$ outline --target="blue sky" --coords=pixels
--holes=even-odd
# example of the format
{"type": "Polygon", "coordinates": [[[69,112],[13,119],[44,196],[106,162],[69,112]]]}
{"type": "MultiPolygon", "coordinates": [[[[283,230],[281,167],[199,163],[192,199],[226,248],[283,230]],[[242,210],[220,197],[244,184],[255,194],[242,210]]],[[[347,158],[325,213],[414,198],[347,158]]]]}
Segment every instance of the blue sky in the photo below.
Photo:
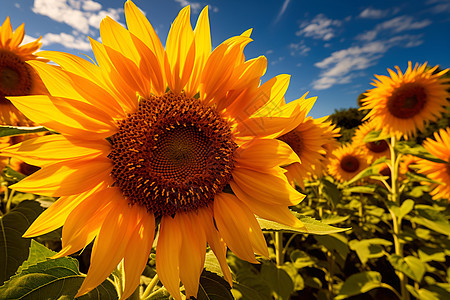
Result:
{"type": "MultiPolygon", "coordinates": [[[[340,1],[330,0],[302,1],[298,0],[258,1],[218,0],[200,1],[174,0],[136,0],[135,4],[144,11],[164,43],[171,23],[181,8],[190,3],[192,10],[192,21],[194,25],[199,12],[205,5],[209,5],[213,48],[230,36],[237,35],[253,27],[253,42],[246,47],[245,54],[248,59],[264,54],[268,60],[268,70],[262,80],[266,81],[276,75],[284,73],[293,75],[285,100],[289,101],[298,98],[309,90],[309,96],[318,96],[318,100],[310,114],[314,117],[325,116],[340,108],[356,107],[356,97],[369,88],[374,74],[387,74],[387,69],[398,65],[402,70],[406,69],[408,61],[438,65],[444,68],[450,68],[450,0],[396,1],[340,1]]],[[[9,15],[14,28],[25,22],[27,41],[42,36],[44,45],[41,49],[63,51],[79,55],[84,54],[92,56],[87,36],[99,39],[99,22],[106,14],[124,25],[124,0],[101,1],[97,0],[0,0],[0,23],[9,15]]]]}

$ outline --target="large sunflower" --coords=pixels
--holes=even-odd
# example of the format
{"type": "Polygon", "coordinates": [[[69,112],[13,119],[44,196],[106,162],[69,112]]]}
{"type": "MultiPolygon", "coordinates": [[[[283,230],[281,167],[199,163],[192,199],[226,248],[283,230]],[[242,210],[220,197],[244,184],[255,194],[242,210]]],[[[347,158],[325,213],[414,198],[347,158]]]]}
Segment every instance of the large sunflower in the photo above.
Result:
{"type": "Polygon", "coordinates": [[[308,117],[298,126],[293,130],[277,138],[289,144],[293,150],[299,157],[302,163],[294,163],[285,167],[287,171],[286,175],[304,189],[304,180],[310,177],[309,173],[314,172],[313,166],[318,164],[325,159],[327,152],[325,148],[325,145],[330,142],[330,133],[333,132],[330,128],[332,122],[326,122],[326,117],[317,119],[313,119],[312,117],[308,117]]]}
{"type": "Polygon", "coordinates": [[[352,143],[354,147],[360,147],[367,156],[369,163],[371,163],[375,160],[382,157],[390,158],[390,151],[388,143],[384,140],[380,140],[373,142],[367,142],[369,143],[364,142],[365,137],[372,132],[376,130],[376,125],[371,122],[365,122],[358,126],[353,137],[352,143]]]}
{"type": "Polygon", "coordinates": [[[300,160],[287,144],[276,138],[296,128],[303,120],[301,101],[283,102],[290,76],[280,75],[260,85],[260,77],[266,72],[266,57],[245,60],[243,49],[250,41],[250,31],[226,40],[211,52],[208,10],[204,9],[199,16],[195,29],[190,26],[190,7],[183,8],[172,25],[164,48],[148,20],[131,1],[126,1],[125,12],[128,30],[110,18],[103,19],[100,25],[101,42],[90,40],[98,66],[71,54],[45,51],[38,54],[59,64],[60,68],[36,61],[29,62],[40,76],[51,94],[9,98],[28,118],[61,134],[40,137],[9,148],[3,153],[40,166],[41,170],[11,187],[17,190],[61,198],[33,223],[24,236],[30,237],[43,234],[62,226],[62,248],[57,257],[74,253],[94,241],[89,271],[77,295],[81,295],[101,284],[123,258],[125,278],[124,299],[133,293],[151,250],[155,229],[159,223],[159,236],[156,252],[156,267],[159,278],[174,298],[180,299],[179,281],[184,284],[187,297],[197,295],[200,274],[203,268],[207,242],[217,256],[227,280],[231,283],[231,275],[225,260],[226,246],[242,259],[256,263],[255,254],[268,255],[267,245],[254,215],[301,228],[302,223],[290,213],[288,206],[298,204],[304,197],[289,184],[281,167],[300,160]]]}
{"type": "Polygon", "coordinates": [[[450,127],[438,130],[440,132],[435,132],[434,135],[435,140],[428,138],[424,141],[423,145],[425,149],[435,156],[448,163],[438,163],[423,159],[419,159],[416,163],[418,172],[422,173],[428,176],[429,178],[441,183],[442,184],[432,184],[433,189],[430,193],[434,199],[450,199],[450,127]]]}
{"type": "Polygon", "coordinates": [[[449,79],[440,78],[449,70],[444,70],[433,75],[438,66],[428,69],[426,67],[426,63],[420,66],[416,64],[413,69],[410,61],[407,70],[403,75],[400,68],[396,66],[398,74],[388,68],[391,77],[375,75],[377,79],[372,83],[375,87],[366,93],[366,98],[362,99],[362,109],[371,109],[364,119],[372,120],[378,129],[382,129],[384,133],[393,134],[398,137],[403,136],[407,138],[418,131],[423,131],[425,124],[431,121],[435,121],[445,110],[445,106],[448,105],[447,97],[449,97],[448,86],[449,79]]]}
{"type": "Polygon", "coordinates": [[[25,118],[6,98],[8,96],[19,96],[35,94],[43,94],[46,90],[36,73],[26,62],[32,60],[44,60],[39,58],[33,53],[39,49],[41,45],[40,38],[24,45],[19,45],[22,43],[25,33],[24,28],[24,24],[20,25],[13,33],[9,17],[7,17],[0,29],[0,125],[30,125],[30,121],[25,118]]]}
{"type": "Polygon", "coordinates": [[[332,158],[328,166],[328,171],[330,175],[341,182],[350,180],[357,174],[366,168],[367,168],[368,164],[367,159],[361,149],[353,147],[352,145],[344,145],[332,152],[335,157],[336,158],[332,158]]]}

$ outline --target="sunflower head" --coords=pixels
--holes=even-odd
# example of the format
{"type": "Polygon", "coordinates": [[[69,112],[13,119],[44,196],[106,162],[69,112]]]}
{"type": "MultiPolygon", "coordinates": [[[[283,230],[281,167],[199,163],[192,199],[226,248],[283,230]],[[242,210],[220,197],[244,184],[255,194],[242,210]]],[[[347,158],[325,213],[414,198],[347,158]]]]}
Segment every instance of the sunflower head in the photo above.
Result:
{"type": "Polygon", "coordinates": [[[450,79],[445,79],[442,77],[448,70],[436,72],[438,66],[431,68],[427,68],[427,64],[420,65],[416,64],[413,69],[411,62],[409,62],[405,74],[396,65],[397,73],[388,69],[390,77],[382,75],[375,75],[377,79],[372,83],[375,87],[366,93],[366,98],[362,99],[362,105],[361,109],[370,109],[365,118],[373,122],[377,129],[381,129],[385,133],[394,135],[398,137],[403,136],[407,138],[413,135],[418,131],[423,131],[424,127],[428,122],[437,120],[448,104],[448,83],[450,79]]]}
{"type": "Polygon", "coordinates": [[[326,145],[335,141],[336,132],[331,123],[326,121],[326,117],[315,119],[311,117],[307,117],[298,127],[288,133],[281,136],[278,139],[287,143],[299,157],[302,163],[295,163],[285,167],[287,171],[286,175],[299,185],[304,190],[304,180],[310,178],[312,173],[315,171],[315,166],[320,164],[326,159],[327,153],[326,145]]]}
{"type": "MultiPolygon", "coordinates": [[[[416,163],[417,171],[440,183],[441,184],[431,183],[432,190],[430,193],[434,199],[450,199],[450,129],[449,127],[445,129],[441,129],[437,132],[434,133],[434,139],[428,138],[422,143],[425,149],[435,156],[446,162],[447,163],[438,163],[423,159],[418,159],[416,163]]],[[[428,182],[424,182],[424,184],[431,184],[428,182]]]]}
{"type": "Polygon", "coordinates": [[[367,135],[372,132],[376,130],[376,125],[371,122],[363,122],[356,130],[353,138],[353,142],[354,147],[360,147],[367,156],[369,164],[377,159],[383,157],[389,157],[390,153],[389,147],[388,143],[384,140],[380,140],[372,142],[365,142],[364,140],[367,135]]]}
{"type": "Polygon", "coordinates": [[[335,158],[331,160],[328,166],[328,171],[330,175],[334,177],[341,182],[350,180],[357,174],[366,168],[367,168],[368,164],[367,159],[362,151],[358,148],[356,148],[351,145],[344,145],[332,152],[335,158]]]}
{"type": "Polygon", "coordinates": [[[0,125],[31,125],[29,120],[22,115],[10,102],[6,97],[9,96],[20,96],[34,94],[42,94],[46,92],[45,88],[34,70],[26,62],[30,60],[44,60],[39,58],[33,53],[39,49],[41,45],[40,38],[24,45],[21,45],[25,34],[24,29],[24,24],[20,25],[14,32],[12,28],[9,17],[7,17],[0,29],[0,125]]]}
{"type": "Polygon", "coordinates": [[[90,291],[106,279],[122,259],[126,281],[122,298],[130,296],[136,288],[152,247],[156,224],[159,224],[159,236],[156,248],[156,268],[161,281],[174,298],[180,299],[180,280],[184,285],[187,297],[196,296],[207,243],[217,256],[227,280],[231,283],[231,274],[226,262],[226,247],[243,259],[257,264],[255,254],[268,256],[266,241],[255,216],[297,227],[305,227],[287,208],[303,200],[304,196],[288,183],[283,167],[301,161],[288,145],[277,138],[297,128],[305,117],[305,106],[313,106],[304,97],[286,104],[284,98],[289,82],[289,75],[279,75],[261,84],[261,78],[266,71],[267,59],[262,56],[247,61],[242,51],[251,40],[249,31],[225,41],[212,50],[207,8],[201,12],[194,30],[190,23],[190,7],[182,9],[172,24],[164,47],[153,28],[142,12],[130,0],[125,5],[127,29],[108,17],[102,20],[100,27],[101,43],[91,39],[96,64],[67,53],[43,51],[38,54],[57,63],[58,67],[34,60],[28,61],[46,85],[50,95],[33,95],[7,98],[34,122],[61,134],[44,136],[2,150],[5,154],[42,167],[39,171],[15,184],[15,190],[58,197],[58,201],[43,213],[25,233],[29,237],[43,234],[63,226],[62,249],[56,257],[74,253],[93,241],[91,264],[78,296],[90,291]]]}

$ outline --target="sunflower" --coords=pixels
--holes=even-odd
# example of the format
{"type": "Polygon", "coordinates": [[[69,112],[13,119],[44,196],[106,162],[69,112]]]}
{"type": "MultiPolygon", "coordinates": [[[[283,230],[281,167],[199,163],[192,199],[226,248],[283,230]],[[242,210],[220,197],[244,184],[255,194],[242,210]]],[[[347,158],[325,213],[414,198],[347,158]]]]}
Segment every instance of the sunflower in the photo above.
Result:
{"type": "Polygon", "coordinates": [[[302,163],[295,163],[284,167],[287,171],[286,175],[295,182],[304,190],[304,180],[310,177],[309,173],[314,172],[313,166],[324,159],[328,151],[323,146],[330,142],[330,122],[325,122],[326,118],[314,119],[312,117],[308,117],[297,127],[293,130],[277,138],[287,143],[299,157],[302,163]]]}
{"type": "Polygon", "coordinates": [[[40,38],[32,42],[20,46],[23,40],[25,34],[24,29],[24,24],[20,25],[13,33],[9,17],[7,17],[0,29],[0,125],[32,125],[29,120],[24,117],[6,98],[8,96],[19,96],[35,94],[42,94],[46,93],[45,87],[34,70],[27,64],[27,61],[36,60],[47,61],[39,58],[33,53],[39,49],[41,45],[40,38]]]}
{"type": "Polygon", "coordinates": [[[350,180],[357,174],[366,168],[367,168],[368,164],[367,160],[362,151],[358,148],[356,148],[351,145],[344,145],[332,152],[335,158],[331,160],[328,166],[328,171],[330,175],[334,177],[341,182],[350,180]]]}
{"type": "Polygon", "coordinates": [[[403,176],[404,174],[405,176],[407,172],[416,172],[416,170],[411,166],[414,166],[420,158],[419,158],[416,156],[414,156],[409,154],[401,157],[399,168],[399,173],[403,176]]]}
{"type": "Polygon", "coordinates": [[[369,143],[364,142],[365,137],[371,132],[376,130],[376,125],[372,122],[365,122],[356,128],[353,138],[353,147],[360,147],[367,156],[368,163],[371,163],[377,159],[383,157],[390,158],[390,151],[388,143],[384,140],[380,140],[373,142],[367,142],[369,143]]]}
{"type": "Polygon", "coordinates": [[[428,138],[422,143],[425,149],[435,156],[446,162],[447,163],[438,163],[423,159],[419,159],[416,164],[418,172],[426,175],[430,178],[442,184],[431,183],[433,189],[430,193],[433,197],[433,199],[450,199],[450,126],[445,129],[441,129],[437,132],[434,133],[434,139],[428,138]]]}
{"type": "Polygon", "coordinates": [[[182,9],[172,24],[164,48],[149,21],[130,0],[124,5],[128,30],[107,16],[100,24],[101,43],[90,39],[97,65],[71,54],[43,50],[39,55],[57,63],[60,68],[37,61],[30,61],[51,94],[8,98],[30,119],[61,134],[40,137],[6,149],[3,153],[42,167],[39,171],[12,186],[16,190],[61,198],[31,225],[24,236],[31,237],[46,233],[62,226],[62,249],[55,257],[72,254],[93,241],[90,268],[77,296],[84,294],[103,282],[123,259],[125,282],[123,300],[131,295],[139,283],[139,278],[151,251],[155,230],[160,225],[156,251],[156,269],[162,283],[174,298],[180,299],[179,280],[185,285],[186,297],[196,296],[207,243],[216,255],[226,278],[231,283],[231,274],[226,262],[226,247],[243,259],[256,264],[255,254],[268,255],[267,245],[255,215],[291,226],[305,227],[287,208],[298,203],[305,197],[289,184],[281,167],[300,160],[287,144],[276,138],[296,128],[305,119],[300,105],[305,99],[285,104],[284,95],[289,85],[289,75],[279,75],[260,85],[260,77],[265,73],[267,62],[265,57],[246,60],[242,51],[250,41],[250,31],[227,39],[212,51],[207,7],[200,13],[195,29],[190,26],[190,7],[182,9]]]}
{"type": "Polygon", "coordinates": [[[413,69],[410,61],[407,70],[403,75],[400,68],[396,66],[398,74],[388,68],[391,77],[375,75],[378,80],[374,80],[374,88],[365,93],[367,97],[362,100],[362,109],[370,109],[369,113],[365,116],[364,120],[368,119],[373,121],[377,128],[388,134],[392,134],[398,137],[403,136],[407,138],[418,131],[423,131],[425,126],[428,122],[437,120],[448,104],[449,93],[447,92],[449,79],[440,78],[448,69],[433,74],[439,66],[427,69],[426,64],[420,65],[416,64],[413,69]]]}

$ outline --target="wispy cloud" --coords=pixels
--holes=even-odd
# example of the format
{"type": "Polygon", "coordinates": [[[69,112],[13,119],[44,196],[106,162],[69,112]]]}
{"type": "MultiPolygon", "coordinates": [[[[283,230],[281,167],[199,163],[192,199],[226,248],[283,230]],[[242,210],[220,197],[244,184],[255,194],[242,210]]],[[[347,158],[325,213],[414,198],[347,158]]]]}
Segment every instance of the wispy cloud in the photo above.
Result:
{"type": "Polygon", "coordinates": [[[68,1],[64,0],[35,0],[32,9],[34,13],[47,16],[57,22],[64,23],[68,25],[77,31],[84,34],[89,34],[91,28],[98,29],[100,24],[100,20],[107,15],[116,20],[120,20],[120,13],[124,12],[122,8],[108,8],[105,11],[100,3],[90,0],[72,0],[68,1]]]}
{"type": "Polygon", "coordinates": [[[450,0],[429,0],[425,3],[428,5],[432,5],[432,7],[430,9],[431,12],[435,14],[449,13],[450,11],[450,0]]]}
{"type": "Polygon", "coordinates": [[[387,16],[389,12],[389,10],[385,10],[375,9],[369,7],[369,8],[364,9],[359,15],[360,18],[379,19],[387,16]]]}
{"type": "Polygon", "coordinates": [[[387,31],[392,34],[399,33],[405,31],[419,29],[423,28],[430,25],[431,21],[426,19],[421,21],[415,21],[413,17],[409,16],[399,16],[394,18],[376,25],[373,30],[367,31],[355,37],[359,40],[368,41],[372,41],[377,37],[380,32],[387,31]]]}
{"type": "Polygon", "coordinates": [[[302,55],[304,56],[308,55],[308,54],[311,49],[311,48],[305,45],[303,41],[302,41],[298,43],[293,43],[289,44],[290,54],[292,56],[302,55]]]}
{"type": "Polygon", "coordinates": [[[282,7],[281,7],[279,12],[274,22],[274,24],[278,23],[281,18],[284,14],[290,2],[290,0],[284,0],[282,7]]]}
{"type": "Polygon", "coordinates": [[[422,44],[421,35],[403,35],[401,36],[396,36],[386,40],[372,41],[360,46],[353,46],[349,48],[333,52],[330,56],[315,64],[315,66],[323,70],[319,76],[319,78],[312,83],[314,89],[319,90],[327,89],[337,84],[343,84],[351,82],[352,79],[359,76],[357,72],[364,70],[371,66],[376,64],[379,59],[391,48],[395,46],[412,47],[422,44]]]}
{"type": "Polygon", "coordinates": [[[63,32],[58,34],[50,33],[45,34],[42,39],[43,47],[53,44],[60,44],[67,48],[85,51],[89,51],[91,48],[90,44],[85,37],[71,35],[63,32]]]}
{"type": "Polygon", "coordinates": [[[335,35],[335,27],[341,26],[342,22],[338,20],[333,20],[328,18],[323,14],[319,14],[310,21],[303,22],[300,26],[300,30],[296,32],[296,35],[299,36],[311,37],[315,39],[320,39],[326,41],[332,39],[335,35]]]}

